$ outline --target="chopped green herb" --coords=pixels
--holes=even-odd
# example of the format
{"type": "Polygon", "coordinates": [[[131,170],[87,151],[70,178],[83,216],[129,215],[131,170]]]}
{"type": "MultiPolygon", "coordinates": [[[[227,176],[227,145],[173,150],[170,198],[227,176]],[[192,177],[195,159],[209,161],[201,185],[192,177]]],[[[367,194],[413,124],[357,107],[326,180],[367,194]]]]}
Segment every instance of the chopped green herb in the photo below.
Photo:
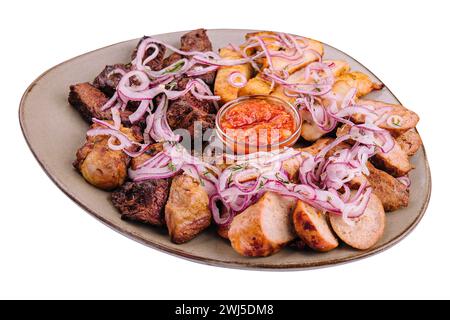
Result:
{"type": "Polygon", "coordinates": [[[281,177],[279,173],[276,173],[275,175],[277,179],[281,182],[286,184],[290,182],[286,180],[282,177],[281,177]]]}
{"type": "Polygon", "coordinates": [[[173,66],[173,67],[166,70],[161,74],[167,74],[176,72],[180,70],[184,65],[184,61],[182,60],[180,61],[173,66]]]}
{"type": "Polygon", "coordinates": [[[176,171],[176,166],[171,162],[169,162],[168,167],[171,171],[176,171]]]}

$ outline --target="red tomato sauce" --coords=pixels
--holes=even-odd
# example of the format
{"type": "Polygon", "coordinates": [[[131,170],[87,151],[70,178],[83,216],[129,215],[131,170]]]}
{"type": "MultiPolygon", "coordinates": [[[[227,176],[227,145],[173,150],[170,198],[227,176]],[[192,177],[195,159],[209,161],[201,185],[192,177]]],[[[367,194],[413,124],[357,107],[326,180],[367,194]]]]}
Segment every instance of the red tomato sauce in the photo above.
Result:
{"type": "Polygon", "coordinates": [[[295,121],[293,115],[281,104],[275,101],[256,99],[249,99],[239,103],[227,110],[221,118],[220,122],[223,132],[237,142],[242,143],[248,143],[257,145],[278,143],[284,141],[294,134],[295,128],[295,121]]]}

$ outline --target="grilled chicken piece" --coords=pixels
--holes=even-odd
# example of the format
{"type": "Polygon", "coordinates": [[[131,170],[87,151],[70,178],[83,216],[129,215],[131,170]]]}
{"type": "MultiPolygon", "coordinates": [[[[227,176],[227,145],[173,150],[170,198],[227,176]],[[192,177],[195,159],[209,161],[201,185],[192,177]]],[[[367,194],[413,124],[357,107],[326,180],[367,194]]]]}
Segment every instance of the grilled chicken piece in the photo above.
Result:
{"type": "Polygon", "coordinates": [[[297,234],[311,249],[321,252],[327,252],[337,247],[339,243],[330,228],[325,214],[321,213],[313,207],[301,201],[298,201],[295,210],[294,208],[293,219],[294,227],[297,234]]]}
{"type": "Polygon", "coordinates": [[[413,156],[419,149],[422,144],[422,141],[420,136],[416,130],[414,129],[410,129],[396,138],[396,139],[402,150],[406,152],[408,156],[413,156]]]}
{"type": "MultiPolygon", "coordinates": [[[[73,163],[74,167],[78,170],[89,183],[101,189],[108,190],[112,190],[123,184],[127,176],[127,169],[130,159],[124,152],[120,150],[116,151],[109,148],[108,143],[110,136],[87,136],[85,144],[78,150],[76,155],[77,159],[73,163]]],[[[142,137],[137,130],[122,127],[120,131],[127,135],[129,139],[136,141],[141,141],[142,137]]],[[[99,124],[93,124],[90,128],[98,128],[99,124]]]]}
{"type": "MultiPolygon", "coordinates": [[[[385,171],[395,177],[405,176],[412,168],[412,167],[407,154],[400,146],[394,138],[394,146],[392,150],[386,153],[380,151],[373,156],[370,160],[376,167],[385,171]]],[[[339,137],[343,135],[348,133],[350,129],[350,125],[344,125],[338,129],[336,135],[339,137]]]]}
{"type": "MultiPolygon", "coordinates": [[[[380,90],[384,85],[373,82],[366,74],[356,71],[341,74],[336,80],[333,86],[332,90],[338,106],[341,106],[343,100],[349,91],[356,88],[356,97],[358,98],[367,94],[374,90],[380,90]]],[[[309,112],[303,111],[302,116],[305,121],[303,122],[301,136],[308,141],[315,141],[326,133],[316,124],[315,124],[309,112]]],[[[331,102],[325,99],[324,102],[325,106],[329,105],[331,102]]]]}
{"type": "Polygon", "coordinates": [[[150,159],[158,153],[158,152],[163,151],[163,143],[155,143],[148,146],[143,154],[140,155],[131,159],[130,167],[132,170],[136,170],[141,165],[145,162],[150,159]]]}
{"type": "Polygon", "coordinates": [[[292,210],[295,205],[296,201],[290,198],[283,197],[271,192],[267,192],[254,204],[233,219],[228,234],[232,247],[240,254],[246,256],[259,257],[268,256],[277,252],[284,246],[296,238],[292,222],[292,210]]]}
{"type": "MultiPolygon", "coordinates": [[[[323,63],[329,64],[334,77],[337,77],[344,73],[349,71],[350,67],[348,63],[344,61],[340,60],[324,60],[323,63]]],[[[311,83],[312,79],[305,80],[305,68],[295,72],[288,77],[287,82],[290,83],[311,83]]],[[[296,98],[285,95],[285,91],[283,86],[277,85],[274,90],[271,94],[284,100],[292,104],[294,103],[296,98]]]]}
{"type": "Polygon", "coordinates": [[[165,225],[164,216],[164,207],[167,201],[169,193],[169,183],[168,179],[161,179],[157,180],[149,180],[141,182],[127,182],[118,189],[112,193],[112,204],[120,211],[122,219],[137,221],[153,225],[160,226],[165,225]]]}
{"type": "Polygon", "coordinates": [[[332,91],[335,95],[337,99],[338,106],[340,106],[343,100],[347,94],[352,88],[356,89],[356,98],[366,95],[374,90],[382,89],[383,85],[372,81],[369,76],[361,72],[357,71],[352,71],[341,75],[337,78],[333,86],[332,91]]]}
{"type": "Polygon", "coordinates": [[[176,244],[184,243],[191,240],[210,225],[212,216],[209,207],[209,200],[208,195],[200,183],[189,176],[185,175],[179,175],[174,178],[171,185],[169,198],[165,208],[165,219],[171,240],[176,244]]]}
{"type": "MultiPolygon", "coordinates": [[[[321,56],[323,56],[324,48],[322,43],[313,39],[305,38],[307,45],[304,52],[303,56],[298,60],[293,61],[286,58],[280,57],[272,57],[272,65],[275,70],[286,70],[291,74],[301,69],[312,62],[318,61],[321,56]]],[[[283,51],[287,55],[293,54],[295,49],[289,48],[283,51]]],[[[265,57],[263,67],[270,67],[265,57]]],[[[299,41],[300,44],[304,42],[299,41]]]]}
{"type": "MultiPolygon", "coordinates": [[[[228,81],[230,74],[234,72],[238,72],[242,74],[247,80],[251,78],[252,68],[250,64],[243,64],[241,65],[220,67],[217,72],[214,87],[214,93],[221,97],[221,103],[223,104],[238,98],[239,88],[232,86],[228,81]]],[[[241,59],[242,57],[239,53],[231,49],[227,48],[222,48],[219,53],[222,58],[232,60],[237,59],[241,59]]]]}
{"type": "MultiPolygon", "coordinates": [[[[361,99],[357,101],[358,105],[370,106],[376,111],[378,110],[383,111],[380,109],[387,109],[382,113],[386,115],[386,119],[382,123],[376,124],[381,128],[388,130],[392,135],[396,137],[415,127],[419,120],[419,116],[412,111],[401,105],[395,104],[391,104],[383,102],[371,100],[365,100],[361,99]],[[390,124],[387,123],[390,116],[400,117],[401,119],[397,122],[390,124]]],[[[352,120],[356,123],[365,123],[365,115],[357,115],[352,116],[352,120]]]]}
{"type": "Polygon", "coordinates": [[[334,231],[340,239],[350,246],[357,249],[364,250],[368,249],[377,243],[382,237],[385,227],[385,213],[381,201],[375,194],[371,194],[368,205],[362,216],[352,219],[350,223],[347,223],[341,216],[330,214],[329,217],[331,225],[334,231]]]}
{"type": "Polygon", "coordinates": [[[116,70],[121,70],[125,72],[130,71],[129,65],[121,64],[116,64],[114,65],[107,65],[94,80],[93,85],[98,89],[105,93],[109,97],[113,96],[116,90],[116,88],[120,81],[122,77],[122,73],[112,73],[116,70]]]}
{"type": "Polygon", "coordinates": [[[70,91],[68,101],[81,115],[88,123],[91,123],[93,117],[99,119],[112,119],[111,113],[109,110],[105,111],[101,111],[102,106],[108,101],[108,97],[101,91],[88,83],[78,83],[80,84],[70,85],[70,91]]]}

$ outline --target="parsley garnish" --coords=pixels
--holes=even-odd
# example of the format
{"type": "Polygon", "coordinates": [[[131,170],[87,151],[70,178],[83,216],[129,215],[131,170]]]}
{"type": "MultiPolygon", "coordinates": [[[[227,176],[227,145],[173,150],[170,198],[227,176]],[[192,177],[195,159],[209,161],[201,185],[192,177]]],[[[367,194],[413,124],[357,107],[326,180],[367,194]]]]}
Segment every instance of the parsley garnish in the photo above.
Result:
{"type": "Polygon", "coordinates": [[[178,62],[171,68],[166,70],[161,74],[165,75],[163,74],[173,73],[178,71],[183,67],[185,62],[182,60],[178,62]]]}
{"type": "Polygon", "coordinates": [[[176,166],[171,162],[169,162],[168,167],[171,171],[176,171],[176,166]]]}

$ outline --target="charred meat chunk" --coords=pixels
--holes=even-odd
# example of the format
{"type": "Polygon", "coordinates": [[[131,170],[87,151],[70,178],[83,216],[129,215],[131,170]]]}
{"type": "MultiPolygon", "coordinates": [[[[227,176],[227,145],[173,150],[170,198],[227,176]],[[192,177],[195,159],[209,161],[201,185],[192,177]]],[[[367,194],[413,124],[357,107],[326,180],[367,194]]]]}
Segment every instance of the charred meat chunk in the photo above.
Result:
{"type": "MultiPolygon", "coordinates": [[[[162,69],[163,67],[163,62],[166,51],[166,47],[160,44],[156,44],[159,49],[158,53],[155,58],[150,61],[146,64],[151,70],[158,71],[162,69]]],[[[137,47],[133,50],[131,58],[133,60],[135,59],[137,52],[137,50],[142,41],[149,38],[148,36],[143,36],[138,43],[137,47]]],[[[150,47],[146,51],[143,58],[143,61],[150,56],[154,52],[154,48],[150,47]]]]}
{"type": "Polygon", "coordinates": [[[107,65],[98,76],[93,80],[93,85],[97,88],[103,92],[110,97],[115,93],[116,88],[122,77],[121,73],[112,73],[116,70],[121,70],[125,72],[130,72],[129,65],[119,64],[113,65],[107,65]]]}
{"type": "Polygon", "coordinates": [[[190,103],[190,98],[187,97],[189,94],[185,96],[172,102],[168,109],[167,114],[167,118],[169,125],[173,130],[178,129],[185,129],[189,131],[192,138],[195,133],[195,122],[199,122],[201,125],[203,131],[210,128],[214,128],[215,118],[215,114],[210,114],[204,111],[204,109],[196,107],[196,103],[190,103]]]}
{"type": "Polygon", "coordinates": [[[112,193],[112,204],[120,211],[122,219],[127,220],[132,220],[158,226],[165,225],[164,210],[169,194],[169,183],[168,179],[160,179],[158,180],[149,180],[141,182],[127,182],[118,189],[112,193]]]}
{"type": "Polygon", "coordinates": [[[78,83],[80,84],[71,85],[68,100],[70,104],[78,110],[81,115],[86,121],[90,123],[92,118],[94,117],[98,119],[110,119],[112,118],[110,110],[101,111],[102,106],[108,101],[108,97],[101,91],[95,87],[88,83],[78,83]]]}
{"type": "MultiPolygon", "coordinates": [[[[188,32],[181,37],[180,50],[185,51],[199,51],[201,52],[212,51],[212,45],[210,40],[207,34],[205,29],[199,29],[188,32]]],[[[163,60],[163,67],[166,67],[183,58],[179,53],[173,53],[163,60]]],[[[198,77],[210,86],[214,83],[216,71],[213,71],[200,76],[198,77]]]]}

